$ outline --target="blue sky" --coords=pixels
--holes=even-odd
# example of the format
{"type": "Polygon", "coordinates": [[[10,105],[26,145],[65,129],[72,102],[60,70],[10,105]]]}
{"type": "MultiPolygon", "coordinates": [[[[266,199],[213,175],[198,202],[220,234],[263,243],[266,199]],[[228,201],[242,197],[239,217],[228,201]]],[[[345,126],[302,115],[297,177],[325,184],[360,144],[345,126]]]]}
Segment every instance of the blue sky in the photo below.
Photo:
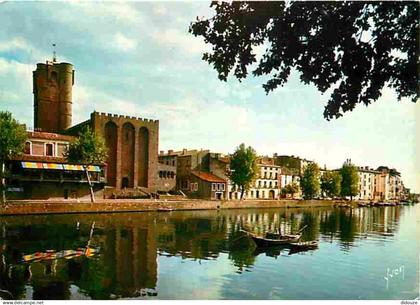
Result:
{"type": "Polygon", "coordinates": [[[189,23],[199,16],[209,16],[213,14],[208,2],[137,2],[133,3],[39,2],[9,2],[0,4],[0,105],[0,110],[10,110],[19,121],[33,126],[32,72],[36,64],[52,58],[52,42],[57,44],[58,61],[72,62],[76,71],[73,104],[73,124],[87,119],[92,111],[119,113],[160,120],[160,150],[190,148],[206,148],[219,152],[230,153],[242,142],[254,147],[259,154],[295,154],[316,161],[322,166],[339,167],[347,157],[358,165],[376,167],[384,164],[400,170],[406,185],[420,192],[420,167],[418,143],[420,126],[416,118],[420,117],[419,105],[406,101],[398,102],[392,90],[386,89],[379,101],[368,107],[362,105],[338,120],[325,121],[322,114],[329,94],[321,95],[314,86],[301,84],[297,74],[293,74],[286,85],[267,96],[261,86],[265,79],[251,78],[240,83],[231,77],[226,83],[218,81],[216,72],[205,62],[201,60],[202,53],[208,48],[201,39],[188,34],[189,23]]]}

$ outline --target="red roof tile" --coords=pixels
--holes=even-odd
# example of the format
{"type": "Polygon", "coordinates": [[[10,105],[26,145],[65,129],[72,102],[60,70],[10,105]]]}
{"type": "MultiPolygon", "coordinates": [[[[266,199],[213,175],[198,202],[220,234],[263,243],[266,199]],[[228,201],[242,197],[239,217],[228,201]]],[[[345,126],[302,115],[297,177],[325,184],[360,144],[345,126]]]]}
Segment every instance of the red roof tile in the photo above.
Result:
{"type": "Polygon", "coordinates": [[[73,136],[65,135],[54,133],[45,132],[35,131],[27,131],[27,135],[29,139],[45,139],[49,140],[70,141],[74,140],[76,138],[73,136]]]}
{"type": "Polygon", "coordinates": [[[11,160],[18,161],[24,161],[43,162],[52,162],[67,163],[67,162],[66,158],[62,157],[42,156],[33,155],[21,154],[21,155],[11,158],[11,160]]]}
{"type": "Polygon", "coordinates": [[[209,182],[221,183],[225,183],[227,182],[223,179],[211,173],[205,172],[201,172],[194,171],[192,174],[202,180],[209,182]]]}

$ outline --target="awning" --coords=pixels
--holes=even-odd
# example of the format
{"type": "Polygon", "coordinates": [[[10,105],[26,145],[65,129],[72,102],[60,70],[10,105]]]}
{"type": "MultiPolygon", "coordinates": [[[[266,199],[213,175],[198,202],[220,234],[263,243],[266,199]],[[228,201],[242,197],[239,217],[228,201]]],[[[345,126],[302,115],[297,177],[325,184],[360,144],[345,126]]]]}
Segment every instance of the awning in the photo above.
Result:
{"type": "MultiPolygon", "coordinates": [[[[21,162],[21,164],[22,168],[29,169],[44,169],[57,170],[78,171],[84,171],[83,165],[66,164],[56,163],[51,163],[31,162],[21,162]]],[[[100,172],[101,170],[100,166],[93,165],[89,165],[91,166],[88,166],[88,171],[93,172],[100,172]]]]}

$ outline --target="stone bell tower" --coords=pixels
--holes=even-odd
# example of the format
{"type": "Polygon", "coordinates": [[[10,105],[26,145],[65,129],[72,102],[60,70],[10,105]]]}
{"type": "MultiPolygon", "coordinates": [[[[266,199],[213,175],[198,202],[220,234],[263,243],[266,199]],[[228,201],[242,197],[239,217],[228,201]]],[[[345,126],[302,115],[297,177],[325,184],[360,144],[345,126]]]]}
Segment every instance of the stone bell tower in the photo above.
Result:
{"type": "Polygon", "coordinates": [[[46,63],[38,63],[36,69],[33,73],[34,112],[34,128],[41,131],[58,133],[63,131],[70,127],[72,123],[72,87],[74,83],[74,72],[72,64],[68,63],[57,63],[54,55],[53,61],[46,61],[46,63]]]}

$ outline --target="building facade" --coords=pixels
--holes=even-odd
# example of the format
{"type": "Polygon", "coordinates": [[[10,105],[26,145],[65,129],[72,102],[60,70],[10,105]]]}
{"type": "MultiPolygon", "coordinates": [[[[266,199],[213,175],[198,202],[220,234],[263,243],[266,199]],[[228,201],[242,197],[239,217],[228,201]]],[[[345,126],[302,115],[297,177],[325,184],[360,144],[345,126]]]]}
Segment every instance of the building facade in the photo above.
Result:
{"type": "MultiPolygon", "coordinates": [[[[131,188],[142,188],[149,192],[155,192],[157,188],[158,166],[158,151],[159,121],[127,116],[105,113],[93,112],[89,119],[72,127],[72,89],[75,79],[75,73],[72,65],[68,63],[47,62],[37,64],[37,69],[33,72],[34,114],[34,126],[37,131],[48,132],[73,136],[77,136],[84,128],[89,127],[97,134],[104,138],[108,151],[108,158],[106,164],[106,175],[107,185],[117,190],[131,188]]],[[[31,148],[35,151],[40,148],[34,143],[31,148]]],[[[61,147],[59,142],[56,147],[58,154],[61,147]]],[[[46,148],[51,152],[49,144],[46,148]]]]}
{"type": "MultiPolygon", "coordinates": [[[[28,137],[23,154],[8,161],[6,165],[10,174],[6,179],[7,191],[6,189],[8,199],[56,199],[60,198],[67,199],[76,199],[90,196],[90,190],[84,166],[77,164],[68,164],[64,154],[70,142],[74,140],[75,137],[53,133],[28,131],[27,134],[28,137]]],[[[91,182],[93,185],[93,189],[99,196],[106,182],[105,174],[106,170],[102,164],[94,165],[88,167],[91,182]]]]}

